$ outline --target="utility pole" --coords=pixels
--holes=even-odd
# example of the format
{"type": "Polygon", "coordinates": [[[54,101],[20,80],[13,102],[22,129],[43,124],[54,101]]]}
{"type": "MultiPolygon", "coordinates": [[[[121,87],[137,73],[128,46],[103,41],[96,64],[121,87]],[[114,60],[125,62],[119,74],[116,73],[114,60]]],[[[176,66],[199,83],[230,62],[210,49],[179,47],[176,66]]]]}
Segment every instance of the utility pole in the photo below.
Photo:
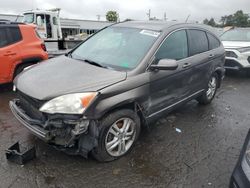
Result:
{"type": "Polygon", "coordinates": [[[151,18],[151,9],[149,9],[149,10],[146,14],[148,17],[150,21],[151,18]]]}
{"type": "Polygon", "coordinates": [[[166,13],[165,11],[164,13],[164,21],[166,21],[167,20],[166,13]]]}
{"type": "Polygon", "coordinates": [[[187,23],[189,19],[189,17],[192,15],[189,14],[186,19],[185,23],[187,23]]]}
{"type": "Polygon", "coordinates": [[[100,21],[100,19],[101,15],[95,15],[97,16],[97,20],[100,21]]]}

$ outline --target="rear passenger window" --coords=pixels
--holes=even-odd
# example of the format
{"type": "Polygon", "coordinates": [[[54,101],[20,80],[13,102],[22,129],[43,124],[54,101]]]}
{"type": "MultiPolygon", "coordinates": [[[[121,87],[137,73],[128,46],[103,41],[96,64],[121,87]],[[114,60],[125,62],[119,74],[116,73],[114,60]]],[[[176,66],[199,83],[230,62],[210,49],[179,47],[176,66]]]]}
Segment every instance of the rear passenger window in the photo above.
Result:
{"type": "Polygon", "coordinates": [[[6,28],[0,28],[0,48],[3,47],[7,46],[8,45],[8,41],[7,32],[6,28]]]}
{"type": "Polygon", "coordinates": [[[9,27],[8,29],[11,37],[10,42],[11,43],[13,44],[14,43],[18,42],[22,40],[22,37],[20,32],[19,27],[9,27]]]}
{"type": "Polygon", "coordinates": [[[209,42],[209,49],[211,50],[219,47],[220,46],[220,42],[217,38],[212,35],[208,33],[207,34],[209,42]]]}
{"type": "Polygon", "coordinates": [[[155,56],[157,61],[161,59],[170,59],[179,60],[188,57],[188,48],[186,31],[184,30],[180,30],[182,31],[177,31],[172,34],[169,36],[167,38],[163,43],[159,49],[155,56]]]}
{"type": "Polygon", "coordinates": [[[190,57],[196,54],[202,53],[203,52],[208,51],[209,48],[208,43],[207,37],[205,32],[204,31],[196,30],[188,30],[189,44],[190,57]]]}

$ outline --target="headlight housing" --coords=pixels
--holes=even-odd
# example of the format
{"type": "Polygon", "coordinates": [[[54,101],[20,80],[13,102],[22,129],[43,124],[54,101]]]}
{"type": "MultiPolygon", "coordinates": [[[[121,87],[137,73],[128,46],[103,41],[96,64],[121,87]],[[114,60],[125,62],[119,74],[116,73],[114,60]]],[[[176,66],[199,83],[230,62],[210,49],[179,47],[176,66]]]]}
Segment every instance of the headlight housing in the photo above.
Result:
{"type": "Polygon", "coordinates": [[[58,97],[51,100],[44,104],[39,110],[46,113],[53,114],[59,113],[64,114],[82,114],[86,109],[94,100],[96,97],[98,93],[96,92],[89,92],[87,93],[83,93],[69,94],[58,97]]]}
{"type": "Polygon", "coordinates": [[[250,47],[243,47],[245,48],[241,48],[237,49],[238,51],[242,53],[249,52],[250,52],[250,47]]]}

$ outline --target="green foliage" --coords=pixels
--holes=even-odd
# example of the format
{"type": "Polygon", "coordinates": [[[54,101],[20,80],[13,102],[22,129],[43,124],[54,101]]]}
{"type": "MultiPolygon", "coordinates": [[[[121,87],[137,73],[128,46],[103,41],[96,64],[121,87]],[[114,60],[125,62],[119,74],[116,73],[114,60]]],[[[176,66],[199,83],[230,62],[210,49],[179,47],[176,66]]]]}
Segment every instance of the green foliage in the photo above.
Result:
{"type": "Polygon", "coordinates": [[[119,15],[118,14],[116,11],[108,11],[106,14],[106,20],[112,22],[117,22],[118,20],[119,15]]]}
{"type": "Polygon", "coordinates": [[[209,25],[213,27],[216,27],[217,25],[214,19],[214,18],[209,19],[211,20],[205,19],[203,22],[204,24],[209,25]]]}
{"type": "Polygon", "coordinates": [[[222,16],[220,21],[221,21],[223,27],[228,26],[245,27],[250,27],[249,15],[242,12],[244,11],[240,10],[235,13],[231,15],[228,15],[222,16]]]}
{"type": "Polygon", "coordinates": [[[226,15],[221,17],[220,22],[222,24],[218,25],[217,25],[212,17],[210,20],[206,19],[202,22],[205,24],[210,25],[214,27],[218,26],[221,27],[231,26],[240,27],[250,27],[250,18],[248,14],[246,14],[241,10],[240,10],[235,13],[230,15],[226,15]]]}

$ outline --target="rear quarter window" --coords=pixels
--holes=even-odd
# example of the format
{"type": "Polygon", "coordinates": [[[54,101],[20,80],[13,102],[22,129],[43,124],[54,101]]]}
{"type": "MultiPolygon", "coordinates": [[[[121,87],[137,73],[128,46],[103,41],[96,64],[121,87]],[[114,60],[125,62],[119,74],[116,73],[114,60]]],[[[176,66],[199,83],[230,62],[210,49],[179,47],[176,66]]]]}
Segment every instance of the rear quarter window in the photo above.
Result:
{"type": "Polygon", "coordinates": [[[209,50],[209,46],[207,37],[206,32],[199,30],[189,29],[191,30],[188,30],[189,45],[189,49],[190,55],[191,56],[204,52],[205,52],[209,50]]]}
{"type": "Polygon", "coordinates": [[[209,43],[209,50],[215,49],[219,47],[220,47],[220,41],[215,37],[211,34],[209,33],[207,33],[207,35],[209,43]]]}
{"type": "Polygon", "coordinates": [[[18,42],[22,40],[22,36],[19,28],[18,26],[14,27],[16,26],[12,27],[9,27],[8,29],[10,36],[10,43],[14,43],[18,42]]]}
{"type": "Polygon", "coordinates": [[[2,27],[2,29],[0,26],[0,48],[7,46],[9,44],[8,40],[7,29],[2,27]]]}

